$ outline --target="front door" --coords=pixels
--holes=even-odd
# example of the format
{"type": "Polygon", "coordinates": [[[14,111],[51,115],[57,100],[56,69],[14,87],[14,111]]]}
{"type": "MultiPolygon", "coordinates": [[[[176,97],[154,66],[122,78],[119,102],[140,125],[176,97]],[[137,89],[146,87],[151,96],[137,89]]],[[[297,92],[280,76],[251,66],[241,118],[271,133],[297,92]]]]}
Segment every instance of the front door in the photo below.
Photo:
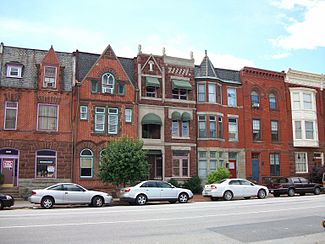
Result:
{"type": "Polygon", "coordinates": [[[259,160],[257,159],[253,159],[252,162],[252,179],[257,182],[259,181],[259,160]]]}
{"type": "Polygon", "coordinates": [[[2,158],[1,163],[1,171],[4,176],[4,184],[2,185],[10,187],[14,185],[15,167],[15,161],[14,159],[6,158],[2,158]]]}
{"type": "Polygon", "coordinates": [[[236,178],[237,177],[236,168],[236,160],[229,160],[227,164],[227,167],[231,174],[232,179],[233,178],[236,178]]]}

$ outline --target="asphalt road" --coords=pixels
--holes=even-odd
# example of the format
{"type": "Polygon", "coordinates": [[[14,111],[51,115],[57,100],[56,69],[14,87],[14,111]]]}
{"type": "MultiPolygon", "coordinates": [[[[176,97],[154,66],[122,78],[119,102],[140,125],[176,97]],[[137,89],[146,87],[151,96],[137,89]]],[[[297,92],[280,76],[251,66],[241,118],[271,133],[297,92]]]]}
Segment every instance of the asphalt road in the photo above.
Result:
{"type": "Polygon", "coordinates": [[[92,243],[205,243],[295,243],[325,243],[325,229],[321,224],[325,216],[325,195],[313,196],[315,195],[305,196],[270,198],[262,200],[257,199],[245,200],[187,203],[189,204],[152,204],[144,206],[120,206],[97,208],[82,207],[66,208],[56,208],[48,210],[38,209],[27,209],[5,210],[0,212],[0,243],[92,243]]]}

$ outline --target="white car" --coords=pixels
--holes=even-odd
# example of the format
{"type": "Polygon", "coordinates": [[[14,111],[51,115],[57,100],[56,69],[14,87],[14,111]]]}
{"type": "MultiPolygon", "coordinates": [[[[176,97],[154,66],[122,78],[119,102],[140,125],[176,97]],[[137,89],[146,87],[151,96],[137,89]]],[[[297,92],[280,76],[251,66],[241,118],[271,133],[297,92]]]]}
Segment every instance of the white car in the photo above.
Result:
{"type": "Polygon", "coordinates": [[[108,193],[96,191],[88,190],[81,186],[77,184],[69,183],[59,183],[48,187],[44,189],[34,190],[33,189],[32,194],[28,199],[31,203],[40,204],[42,208],[48,209],[53,207],[53,205],[60,204],[66,205],[75,204],[88,204],[92,206],[99,207],[106,205],[111,205],[113,198],[108,193]]]}
{"type": "Polygon", "coordinates": [[[120,190],[120,200],[131,203],[135,203],[139,205],[145,205],[149,201],[168,201],[171,203],[175,203],[179,200],[179,203],[187,203],[190,198],[194,197],[192,191],[187,189],[182,188],[178,188],[174,186],[169,183],[162,181],[144,181],[132,187],[124,188],[120,190]]]}
{"type": "Polygon", "coordinates": [[[205,185],[203,190],[202,195],[206,197],[211,197],[212,201],[221,198],[228,201],[234,198],[243,198],[248,199],[251,197],[257,197],[261,199],[266,198],[269,192],[267,187],[260,185],[255,184],[245,179],[236,178],[227,179],[223,180],[218,183],[211,184],[205,185]]]}

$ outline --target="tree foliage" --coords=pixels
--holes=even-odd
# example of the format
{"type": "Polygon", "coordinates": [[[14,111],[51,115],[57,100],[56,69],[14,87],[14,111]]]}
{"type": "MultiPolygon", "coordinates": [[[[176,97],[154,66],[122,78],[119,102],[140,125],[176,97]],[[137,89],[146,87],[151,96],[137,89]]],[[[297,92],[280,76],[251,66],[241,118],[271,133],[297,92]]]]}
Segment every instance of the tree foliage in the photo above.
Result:
{"type": "Polygon", "coordinates": [[[218,169],[214,171],[209,174],[207,179],[207,183],[210,184],[217,182],[221,180],[229,178],[231,175],[230,171],[227,168],[223,167],[219,167],[218,169]]]}
{"type": "Polygon", "coordinates": [[[106,146],[102,152],[100,160],[99,175],[100,179],[104,182],[113,184],[117,186],[123,184],[122,186],[131,185],[139,181],[147,179],[149,166],[146,158],[145,151],[142,150],[143,142],[137,139],[133,139],[125,137],[119,139],[106,144],[106,146]]]}

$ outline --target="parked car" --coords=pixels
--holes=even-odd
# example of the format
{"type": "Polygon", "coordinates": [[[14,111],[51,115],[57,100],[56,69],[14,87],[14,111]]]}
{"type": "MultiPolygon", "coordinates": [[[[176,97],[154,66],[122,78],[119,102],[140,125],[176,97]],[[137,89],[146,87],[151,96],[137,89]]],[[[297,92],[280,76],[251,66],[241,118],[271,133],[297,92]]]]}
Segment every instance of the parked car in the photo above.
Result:
{"type": "Polygon", "coordinates": [[[279,197],[281,195],[285,194],[289,196],[294,196],[296,192],[297,193],[301,195],[305,195],[307,193],[313,193],[316,195],[320,194],[323,187],[322,185],[317,183],[313,183],[306,179],[302,177],[279,177],[275,178],[272,178],[270,184],[267,185],[269,189],[270,193],[272,193],[275,197],[279,197]]]}
{"type": "Polygon", "coordinates": [[[268,188],[264,186],[255,184],[245,179],[235,178],[227,179],[221,181],[217,183],[209,184],[205,185],[203,190],[202,195],[206,197],[210,197],[213,201],[221,198],[228,201],[234,198],[243,198],[248,199],[252,197],[257,197],[261,199],[266,198],[268,194],[268,188]]]}
{"type": "Polygon", "coordinates": [[[96,191],[88,190],[81,186],[77,184],[69,183],[59,183],[48,187],[44,189],[34,190],[33,189],[32,194],[28,199],[31,203],[40,204],[42,208],[48,209],[53,207],[53,205],[60,204],[66,205],[79,204],[88,204],[95,207],[101,207],[104,205],[111,205],[112,201],[112,197],[108,193],[96,191]]]}
{"type": "Polygon", "coordinates": [[[132,187],[124,188],[120,190],[120,200],[131,203],[135,203],[138,205],[145,205],[149,201],[168,201],[171,203],[175,203],[179,200],[179,203],[187,203],[189,199],[193,198],[193,194],[190,190],[182,188],[178,188],[174,186],[167,182],[161,181],[154,181],[144,181],[132,187]]]}
{"type": "Polygon", "coordinates": [[[5,207],[10,207],[14,205],[14,198],[12,196],[5,194],[0,193],[0,210],[1,210],[5,207]]]}

